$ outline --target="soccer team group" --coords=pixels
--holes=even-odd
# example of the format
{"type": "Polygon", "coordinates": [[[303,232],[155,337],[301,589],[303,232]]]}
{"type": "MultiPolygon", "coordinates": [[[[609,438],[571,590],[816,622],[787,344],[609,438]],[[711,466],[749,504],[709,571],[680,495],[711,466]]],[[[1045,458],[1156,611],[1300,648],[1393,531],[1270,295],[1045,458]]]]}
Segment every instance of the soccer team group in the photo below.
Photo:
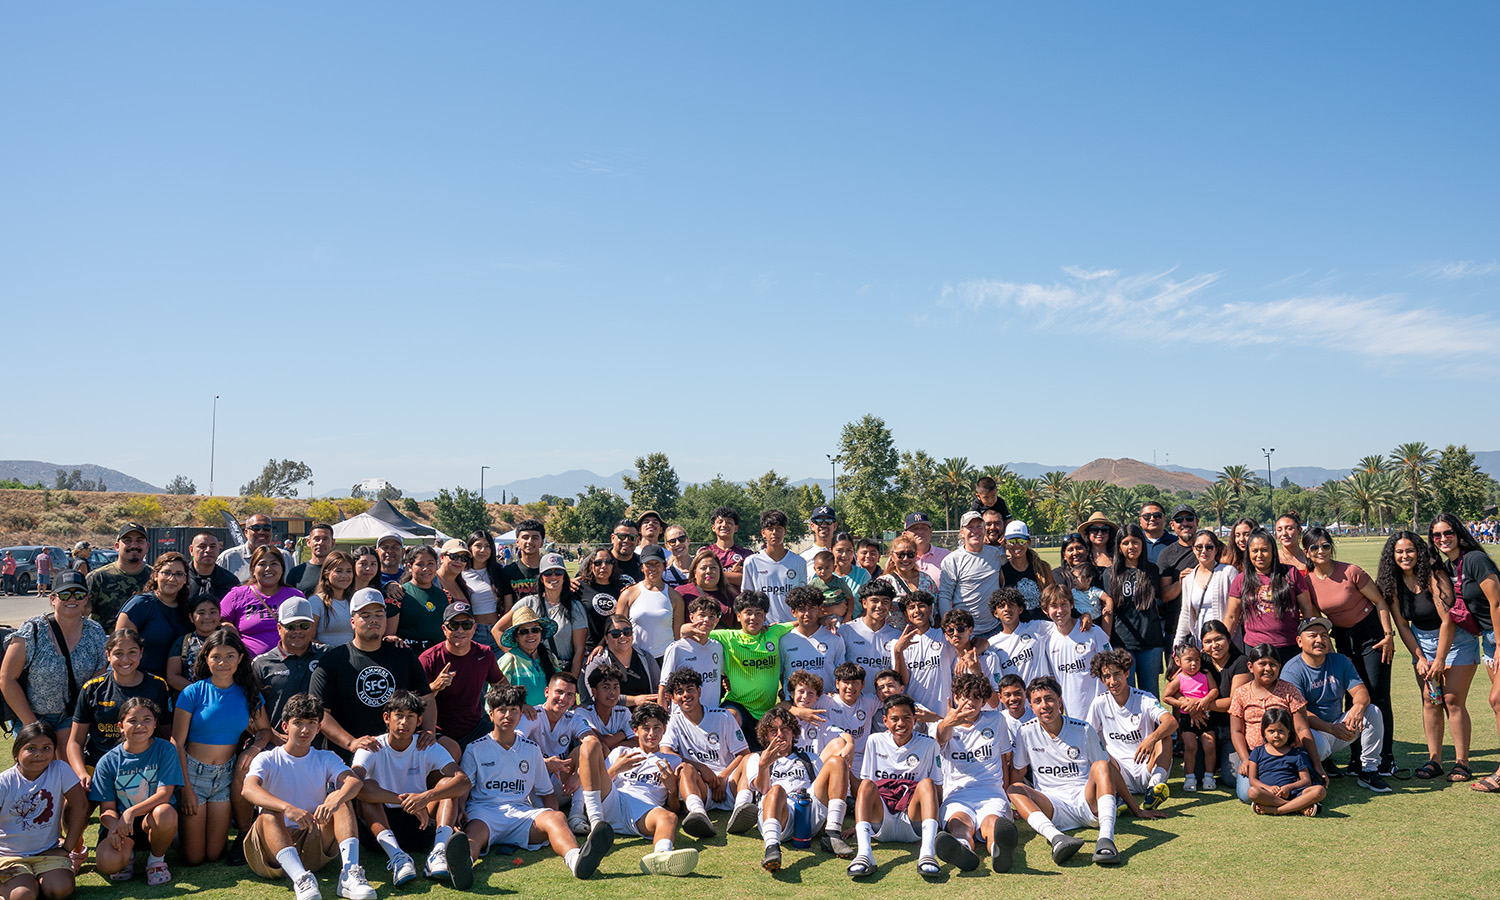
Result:
{"type": "MultiPolygon", "coordinates": [[[[875,842],[918,843],[917,870],[938,878],[944,866],[1009,871],[1023,822],[1048,842],[1054,863],[1063,864],[1086,844],[1069,832],[1094,828],[1093,863],[1117,864],[1116,817],[1122,807],[1138,818],[1160,818],[1179,727],[1192,772],[1199,749],[1206,755],[1201,787],[1214,788],[1214,731],[1202,711],[1218,694],[1196,647],[1179,648],[1167,703],[1131,685],[1132,652],[1116,649],[1072,590],[1044,583],[1034,604],[1013,586],[989,591],[986,610],[997,629],[977,634],[974,615],[901,578],[875,577],[849,592],[786,562],[778,579],[754,574],[763,552],[734,565],[744,582],[731,603],[706,593],[685,601],[653,696],[621,696],[634,674],[599,649],[583,678],[553,665],[537,684],[505,677],[475,636],[474,607],[454,596],[438,611],[449,661],[474,654],[496,671],[482,691],[479,726],[459,736],[432,728],[434,697],[452,682],[416,664],[416,652],[388,634],[389,596],[373,587],[354,591],[348,602],[348,659],[326,655],[310,689],[280,699],[272,741],[256,743],[237,791],[256,813],[242,837],[244,857],[257,876],[289,879],[298,900],[322,896],[315,872],[338,859],[337,894],[355,900],[377,896],[359,864],[360,843],[384,852],[396,888],[424,873],[464,890],[473,884],[475,866],[492,848],[553,849],[576,878],[591,877],[619,834],[651,842],[639,866],[646,874],[687,875],[697,866],[698,850],[679,846],[679,830],[698,840],[759,830],[765,870],[780,870],[784,846],[812,847],[846,860],[853,879],[876,873],[875,842]],[[327,734],[333,694],[377,705],[382,728],[327,734]]],[[[172,710],[146,696],[131,696],[117,707],[118,743],[98,760],[86,785],[60,757],[59,738],[45,721],[21,727],[13,744],[16,766],[0,775],[7,815],[0,818],[0,875],[7,900],[70,895],[79,848],[94,809],[99,809],[98,871],[128,880],[138,850],[156,866],[177,837],[179,815],[196,813],[173,802],[193,758],[159,735],[172,710]],[[59,801],[51,817],[11,817],[9,799],[27,793],[59,801]],[[3,834],[5,822],[25,820],[28,834],[3,834]]],[[[1273,700],[1283,659],[1265,644],[1249,648],[1247,699],[1231,709],[1256,737],[1246,770],[1257,812],[1314,814],[1323,795],[1286,704],[1273,700]]],[[[198,674],[220,692],[186,691],[201,711],[223,702],[257,704],[233,689],[250,655],[233,627],[218,627],[199,648],[198,674]]],[[[546,616],[518,617],[498,638],[500,648],[520,655],[551,634],[546,616]]],[[[309,601],[297,595],[273,610],[284,656],[288,635],[319,626],[309,601]]],[[[1323,665],[1332,623],[1316,614],[1298,623],[1298,643],[1323,665]]],[[[659,586],[670,557],[655,546],[637,556],[646,587],[659,586]]],[[[784,559],[785,516],[772,509],[759,522],[769,547],[784,559]]],[[[142,644],[134,632],[115,632],[106,648],[110,661],[142,644]]]]}

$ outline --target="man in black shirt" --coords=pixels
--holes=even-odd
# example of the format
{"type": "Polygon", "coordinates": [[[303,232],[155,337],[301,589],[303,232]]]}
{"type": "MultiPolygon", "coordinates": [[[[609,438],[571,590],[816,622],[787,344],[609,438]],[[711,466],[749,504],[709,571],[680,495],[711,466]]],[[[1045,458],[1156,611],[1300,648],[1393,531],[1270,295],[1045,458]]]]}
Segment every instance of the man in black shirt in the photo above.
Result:
{"type": "Polygon", "coordinates": [[[640,582],[644,577],[640,560],[635,552],[640,533],[636,521],[626,518],[617,523],[611,534],[611,555],[615,559],[616,569],[622,583],[626,586],[640,582]]]}
{"type": "Polygon", "coordinates": [[[300,591],[306,596],[312,596],[315,592],[325,558],[334,550],[333,528],[330,524],[319,522],[312,525],[308,535],[307,542],[310,553],[310,560],[293,567],[286,579],[286,583],[300,591]]]}
{"type": "Polygon", "coordinates": [[[1181,608],[1181,591],[1180,578],[1183,572],[1196,566],[1196,559],[1191,548],[1199,521],[1195,510],[1188,503],[1180,503],[1173,509],[1172,524],[1177,536],[1177,541],[1164,547],[1157,557],[1156,564],[1160,572],[1160,595],[1162,599],[1162,616],[1164,622],[1176,622],[1181,608]]]}
{"type": "MultiPolygon", "coordinates": [[[[502,599],[502,612],[509,613],[520,598],[538,593],[540,589],[538,570],[545,540],[545,526],[540,520],[526,519],[516,523],[516,560],[502,567],[502,578],[505,584],[495,586],[497,595],[502,599]]],[[[508,628],[508,619],[501,625],[508,628]]]]}
{"type": "Polygon", "coordinates": [[[1157,501],[1152,500],[1142,503],[1139,513],[1139,523],[1146,535],[1146,547],[1147,559],[1154,564],[1158,562],[1159,555],[1163,549],[1177,542],[1177,536],[1172,530],[1168,529],[1164,507],[1157,501]]]}
{"type": "Polygon", "coordinates": [[[239,581],[231,572],[216,563],[220,550],[219,540],[212,532],[202,531],[193,536],[189,549],[191,564],[188,573],[188,587],[187,608],[191,609],[195,600],[202,596],[211,596],[221,601],[231,589],[239,585],[239,581]]]}
{"type": "Polygon", "coordinates": [[[378,736],[386,732],[382,708],[396,690],[410,690],[427,701],[417,739],[419,749],[425,749],[436,740],[436,702],[417,655],[409,649],[385,642],[385,601],[380,591],[367,588],[356,591],[349,603],[354,637],[351,643],[329,649],[312,674],[309,692],[323,701],[325,708],[321,733],[346,760],[358,749],[376,749],[379,745],[378,736]]]}
{"type": "Polygon", "coordinates": [[[287,699],[297,694],[309,692],[312,676],[327,648],[313,641],[314,618],[311,604],[306,598],[291,598],[282,602],[277,610],[279,644],[253,659],[252,667],[260,682],[262,696],[274,728],[280,724],[282,709],[287,699]]]}

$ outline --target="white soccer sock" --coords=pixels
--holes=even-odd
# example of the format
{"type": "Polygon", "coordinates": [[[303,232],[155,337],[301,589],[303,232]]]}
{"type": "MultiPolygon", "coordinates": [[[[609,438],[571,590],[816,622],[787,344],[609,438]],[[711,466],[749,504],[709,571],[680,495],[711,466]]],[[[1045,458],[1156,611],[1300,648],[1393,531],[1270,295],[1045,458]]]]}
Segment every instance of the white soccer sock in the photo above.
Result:
{"type": "Polygon", "coordinates": [[[1043,812],[1037,811],[1027,817],[1027,824],[1037,833],[1050,842],[1062,833],[1043,812]]]}
{"type": "Polygon", "coordinates": [[[301,860],[296,847],[287,847],[277,853],[276,860],[278,865],[294,883],[308,872],[301,860]]]}
{"type": "Polygon", "coordinates": [[[147,863],[148,867],[159,864],[164,864],[164,856],[159,856],[153,855],[148,852],[147,863]]]}
{"type": "Polygon", "coordinates": [[[772,816],[768,816],[760,823],[760,828],[764,841],[767,846],[780,843],[781,835],[781,824],[779,820],[772,816]]]}
{"type": "Polygon", "coordinates": [[[404,852],[399,845],[393,833],[390,829],[386,829],[377,834],[377,842],[391,860],[404,852]]]}
{"type": "Polygon", "coordinates": [[[356,838],[351,838],[340,841],[340,853],[342,866],[346,868],[353,865],[357,865],[359,861],[359,840],[356,838]]]}
{"type": "Polygon", "coordinates": [[[857,851],[858,855],[868,858],[873,858],[872,844],[874,828],[871,823],[861,821],[856,824],[857,851]]]}
{"type": "Polygon", "coordinates": [[[602,818],[602,806],[601,791],[581,791],[585,813],[590,823],[595,823],[602,818]]]}
{"type": "Polygon", "coordinates": [[[1168,772],[1165,768],[1159,767],[1152,767],[1149,785],[1154,787],[1155,785],[1165,783],[1168,779],[1168,772]]]}
{"type": "Polygon", "coordinates": [[[921,856],[926,857],[935,856],[935,843],[938,827],[936,819],[922,819],[921,828],[921,856]]]}
{"type": "Polygon", "coordinates": [[[702,798],[694,794],[690,794],[684,798],[684,801],[689,813],[702,813],[706,814],[706,808],[702,798]]]}
{"type": "Polygon", "coordinates": [[[663,839],[655,842],[653,848],[654,852],[669,852],[673,850],[674,846],[674,842],[670,839],[663,839]]]}
{"type": "Polygon", "coordinates": [[[443,846],[453,836],[454,832],[452,826],[439,825],[435,827],[435,836],[434,840],[435,846],[443,846]]]}
{"type": "Polygon", "coordinates": [[[1100,837],[1113,840],[1115,831],[1117,812],[1117,801],[1114,794],[1100,794],[1098,798],[1097,809],[1100,837]]]}
{"type": "Polygon", "coordinates": [[[838,835],[841,831],[847,808],[847,801],[839,799],[829,801],[828,813],[825,823],[825,831],[838,835]]]}
{"type": "Polygon", "coordinates": [[[749,789],[744,789],[737,792],[735,798],[735,806],[742,806],[754,804],[754,792],[749,789]]]}
{"type": "Polygon", "coordinates": [[[576,874],[576,864],[581,855],[581,850],[576,847],[565,853],[563,860],[570,872],[576,874]]]}

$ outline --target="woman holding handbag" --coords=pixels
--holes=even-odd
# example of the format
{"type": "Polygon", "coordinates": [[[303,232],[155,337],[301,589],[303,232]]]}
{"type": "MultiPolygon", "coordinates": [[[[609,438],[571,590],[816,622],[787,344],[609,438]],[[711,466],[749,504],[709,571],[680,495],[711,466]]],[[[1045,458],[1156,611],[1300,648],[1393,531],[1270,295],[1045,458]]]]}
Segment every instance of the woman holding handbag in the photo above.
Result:
{"type": "MultiPolygon", "coordinates": [[[[1493,561],[1474,539],[1464,524],[1456,515],[1444,512],[1438,515],[1429,526],[1429,540],[1435,561],[1442,564],[1452,581],[1455,600],[1451,615],[1457,625],[1473,631],[1475,625],[1480,636],[1482,659],[1490,679],[1489,703],[1500,726],[1500,667],[1496,660],[1496,622],[1500,617],[1500,572],[1493,561]],[[1473,625],[1464,625],[1471,618],[1473,625]]],[[[1474,790],[1487,793],[1500,793],[1500,770],[1471,784],[1474,790]]]]}

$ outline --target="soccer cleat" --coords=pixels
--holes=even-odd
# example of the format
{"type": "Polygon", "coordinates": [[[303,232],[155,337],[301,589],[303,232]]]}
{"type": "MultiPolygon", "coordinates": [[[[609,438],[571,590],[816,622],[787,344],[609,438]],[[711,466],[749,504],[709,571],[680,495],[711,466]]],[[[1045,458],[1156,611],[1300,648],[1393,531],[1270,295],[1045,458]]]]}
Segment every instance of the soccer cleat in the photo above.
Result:
{"type": "MultiPolygon", "coordinates": [[[[336,891],[337,895],[348,900],[376,900],[376,892],[369,883],[361,866],[355,864],[344,867],[339,874],[336,891]]],[[[414,865],[411,873],[415,876],[414,865]]]]}
{"type": "Polygon", "coordinates": [[[1091,859],[1094,863],[1100,865],[1115,865],[1119,863],[1120,859],[1118,851],[1112,839],[1101,837],[1096,840],[1096,848],[1091,859]]]}
{"type": "Polygon", "coordinates": [[[1160,807],[1170,795],[1169,787],[1163,782],[1149,787],[1142,799],[1142,807],[1147,810],[1154,810],[1160,807]]]}
{"type": "Polygon", "coordinates": [[[842,859],[851,859],[856,851],[839,835],[825,830],[821,836],[820,841],[821,847],[830,854],[842,859]]]}
{"type": "Polygon", "coordinates": [[[585,841],[581,846],[574,873],[579,879],[587,879],[596,871],[599,864],[612,845],[614,837],[613,828],[607,823],[601,822],[593,828],[585,841]]]}
{"type": "Polygon", "coordinates": [[[413,858],[404,851],[390,858],[386,866],[391,873],[393,886],[399,887],[415,879],[417,874],[413,858]]]}
{"type": "Polygon", "coordinates": [[[1378,771],[1360,772],[1356,780],[1359,786],[1376,793],[1388,793],[1393,790],[1378,771]]]}
{"type": "Polygon", "coordinates": [[[728,819],[726,829],[728,833],[735,834],[747,833],[756,823],[757,813],[755,804],[739,804],[734,807],[728,819]]]}
{"type": "Polygon", "coordinates": [[[766,844],[763,859],[762,866],[767,872],[775,873],[780,871],[782,862],[782,856],[780,844],[775,842],[766,844]]]}
{"type": "Polygon", "coordinates": [[[681,826],[683,831],[694,838],[707,839],[717,836],[717,830],[706,812],[696,811],[688,814],[682,821],[681,826]]]}
{"type": "Polygon", "coordinates": [[[980,864],[980,860],[973,850],[946,832],[939,832],[936,837],[935,850],[938,858],[955,866],[964,872],[970,872],[976,870],[980,864]]]}
{"type": "Polygon", "coordinates": [[[998,873],[1007,872],[1012,867],[1014,851],[1018,843],[1019,835],[1016,826],[1010,818],[997,818],[990,847],[992,870],[998,873]]]}
{"type": "Polygon", "coordinates": [[[468,837],[463,831],[456,831],[444,845],[443,850],[447,872],[454,887],[460,890],[466,890],[473,886],[473,865],[468,837]]]}
{"type": "Polygon", "coordinates": [[[662,851],[655,851],[643,857],[640,862],[641,871],[645,874],[652,875],[685,876],[690,874],[695,870],[698,860],[698,850],[690,848],[662,851]]]}
{"type": "Polygon", "coordinates": [[[321,900],[321,894],[316,876],[310,872],[306,872],[294,882],[293,887],[296,900],[321,900]]]}
{"type": "Polygon", "coordinates": [[[1060,865],[1072,857],[1084,844],[1083,840],[1064,834],[1060,834],[1051,841],[1052,857],[1055,863],[1060,865]]]}

